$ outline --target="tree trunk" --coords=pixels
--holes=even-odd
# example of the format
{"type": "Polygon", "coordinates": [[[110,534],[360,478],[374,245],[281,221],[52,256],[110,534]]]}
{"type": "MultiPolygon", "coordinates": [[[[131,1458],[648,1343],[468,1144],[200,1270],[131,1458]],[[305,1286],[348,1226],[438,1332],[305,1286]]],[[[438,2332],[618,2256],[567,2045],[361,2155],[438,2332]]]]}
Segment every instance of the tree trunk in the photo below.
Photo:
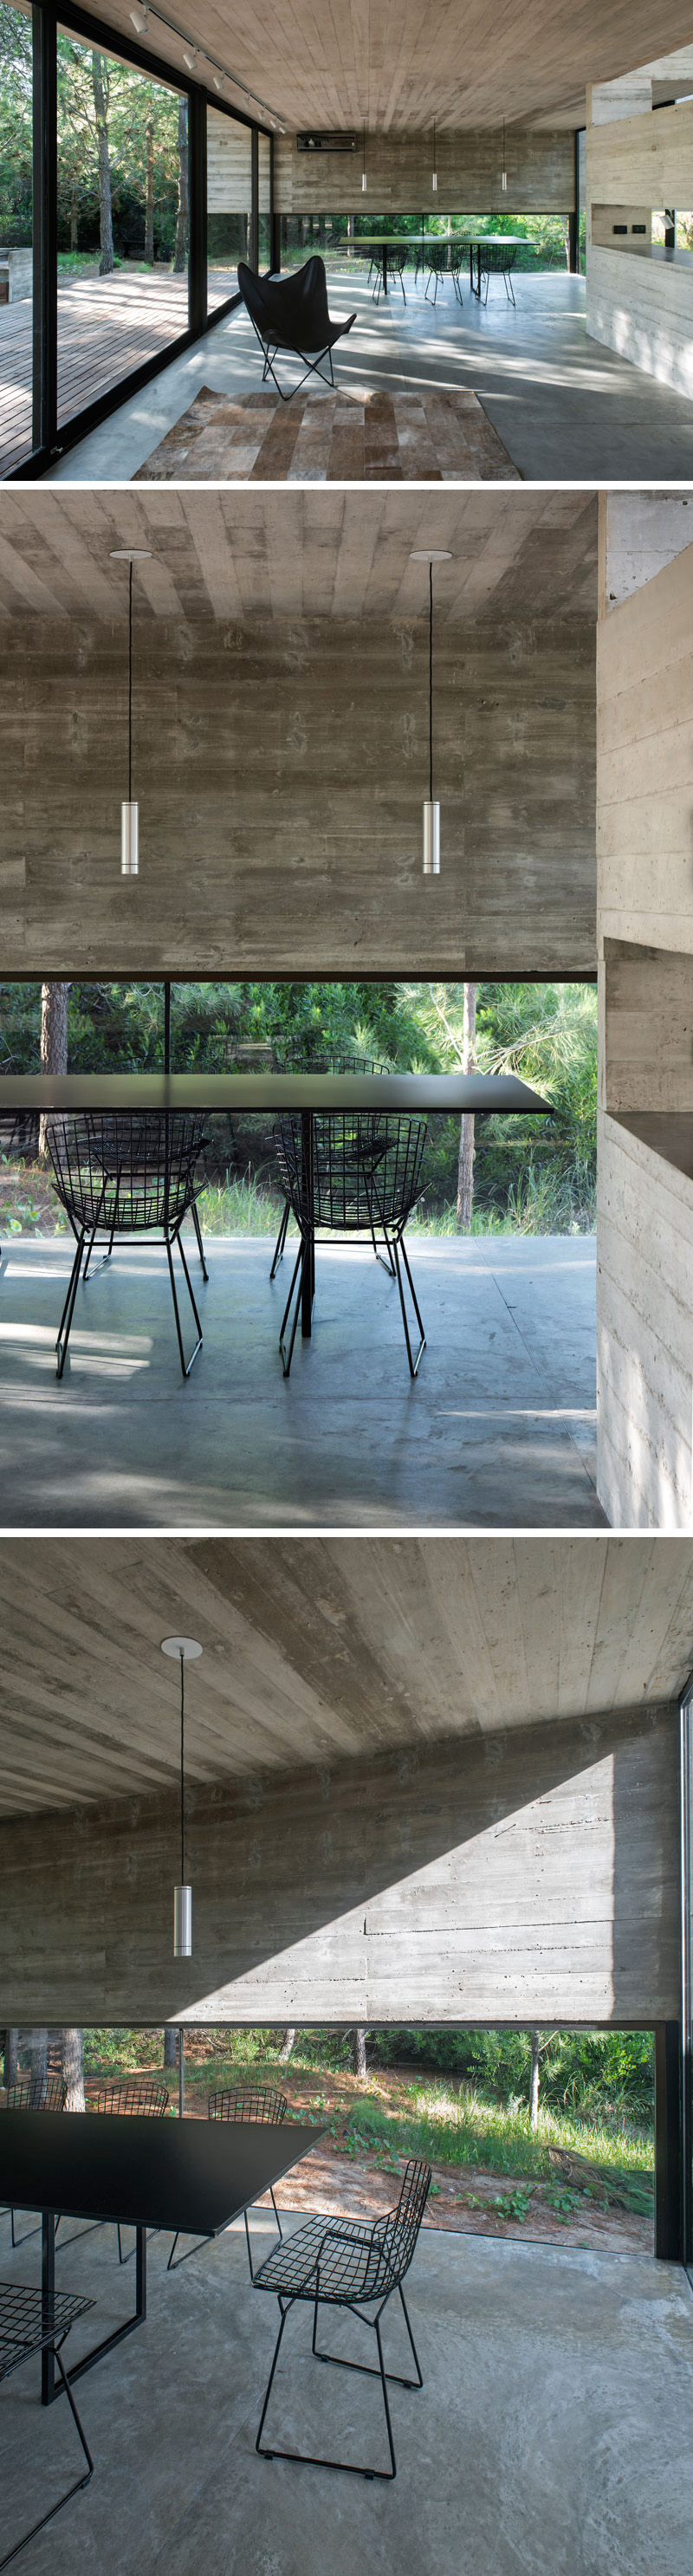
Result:
{"type": "Polygon", "coordinates": [[[48,2031],[47,2026],[32,2029],[30,2047],[30,2083],[32,2091],[39,2089],[46,2080],[48,2047],[48,2031]]]}
{"type": "Polygon", "coordinates": [[[67,2112],[85,2112],[83,2044],[82,2028],[68,2027],[59,2032],[62,2076],[67,2088],[64,2107],[67,2112]]]}
{"type": "MultiPolygon", "coordinates": [[[[69,983],[45,982],[41,989],[41,1022],[40,1057],[41,1073],[61,1075],[68,1071],[68,1007],[69,983]]],[[[39,1128],[39,1157],[44,1160],[47,1154],[46,1133],[46,1121],[42,1116],[39,1128]]]]}
{"type": "Polygon", "coordinates": [[[354,2073],[360,2080],[364,2080],[366,2076],[366,2028],[361,2026],[354,2026],[351,2033],[352,2055],[352,2065],[354,2073]]]}
{"type": "Polygon", "coordinates": [[[292,2054],[296,2036],[296,2026],[289,2026],[285,2030],[281,2046],[278,2053],[278,2063],[287,2064],[292,2054]]]}
{"type": "MultiPolygon", "coordinates": [[[[474,1113],[461,1115],[460,1132],[456,1218],[458,1231],[470,1231],[472,1217],[474,1177],[474,1113]]],[[[463,1073],[474,1072],[476,1063],[475,1048],[477,983],[464,984],[463,1049],[463,1073]]]]}
{"type": "Polygon", "coordinates": [[[163,2061],[164,2071],[176,2070],[177,2062],[177,2030],[175,2025],[167,2025],[164,2029],[164,2042],[163,2061]]]}
{"type": "Polygon", "coordinates": [[[94,50],[92,54],[92,79],[97,137],[101,251],[99,275],[111,274],[114,269],[114,252],[112,218],[112,203],[108,124],[108,79],[102,55],[94,50]]]}
{"type": "Polygon", "coordinates": [[[4,2039],[3,2068],[4,2084],[6,2088],[14,2086],[17,2081],[18,2057],[18,2030],[14,2028],[6,2028],[4,2039]]]}
{"type": "Polygon", "coordinates": [[[150,264],[154,264],[154,122],[152,114],[147,122],[146,133],[146,190],[145,213],[145,260],[150,264]]]}
{"type": "Polygon", "coordinates": [[[568,216],[563,215],[561,219],[563,232],[566,263],[568,270],[570,269],[570,224],[568,216]]]}
{"type": "Polygon", "coordinates": [[[532,2131],[536,2132],[538,2125],[539,2101],[539,2064],[540,2030],[535,2025],[531,2030],[530,2108],[530,2126],[532,2131]]]}
{"type": "Polygon", "coordinates": [[[70,252],[76,252],[78,245],[78,203],[76,185],[71,192],[70,213],[70,252]]]}
{"type": "Polygon", "coordinates": [[[178,153],[178,200],[173,269],[174,274],[184,273],[186,266],[188,239],[189,189],[187,99],[182,98],[179,102],[177,147],[178,153]]]}

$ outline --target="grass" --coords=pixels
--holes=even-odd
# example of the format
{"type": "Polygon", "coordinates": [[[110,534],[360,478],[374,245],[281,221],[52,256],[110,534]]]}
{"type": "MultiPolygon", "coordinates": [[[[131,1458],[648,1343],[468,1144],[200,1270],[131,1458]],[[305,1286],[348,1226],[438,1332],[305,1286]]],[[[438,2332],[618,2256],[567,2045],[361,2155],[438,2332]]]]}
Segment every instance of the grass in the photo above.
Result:
{"type": "MultiPolygon", "coordinates": [[[[537,2188],[545,2205],[566,2224],[585,2201],[619,2204],[638,2214],[651,2215],[653,2202],[653,2125],[629,2121],[620,2108],[611,2117],[604,2109],[584,2112],[546,2106],[541,2109],[538,2130],[532,2133],[528,2111],[513,2097],[503,2102],[485,2088],[435,2075],[410,2079],[372,2066],[363,2084],[342,2067],[316,2062],[314,2043],[306,2046],[299,2035],[288,2069],[281,2067],[290,2089],[300,2079],[301,2115],[323,2120],[339,2153],[380,2172],[399,2174],[404,2159],[417,2156],[451,2173],[508,2177],[508,2190],[494,2196],[466,2194],[470,2205],[492,2209],[497,2216],[524,2218],[537,2188]]],[[[186,2057],[186,2095],[249,2081],[277,2081],[278,2053],[261,2033],[226,2034],[224,2052],[186,2057]]],[[[85,2070],[104,2078],[162,2064],[162,2032],[98,2030],[85,2034],[85,2070]]]]}

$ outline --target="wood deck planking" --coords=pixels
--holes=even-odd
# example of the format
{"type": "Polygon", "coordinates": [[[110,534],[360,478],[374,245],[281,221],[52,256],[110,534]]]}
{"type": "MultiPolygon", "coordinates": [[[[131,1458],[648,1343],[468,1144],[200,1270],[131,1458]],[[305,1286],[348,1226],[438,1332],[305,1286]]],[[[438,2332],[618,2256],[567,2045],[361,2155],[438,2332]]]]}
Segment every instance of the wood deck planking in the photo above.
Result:
{"type": "MultiPolygon", "coordinates": [[[[82,280],[58,288],[58,420],[60,425],[127,378],[129,373],[170,345],[172,355],[175,343],[188,326],[187,277],[127,276],[117,271],[112,278],[82,280]]],[[[0,475],[5,476],[30,453],[32,441],[32,374],[33,310],[31,298],[0,309],[0,475]]],[[[211,311],[236,289],[235,270],[227,275],[210,277],[209,307],[211,311]]]]}

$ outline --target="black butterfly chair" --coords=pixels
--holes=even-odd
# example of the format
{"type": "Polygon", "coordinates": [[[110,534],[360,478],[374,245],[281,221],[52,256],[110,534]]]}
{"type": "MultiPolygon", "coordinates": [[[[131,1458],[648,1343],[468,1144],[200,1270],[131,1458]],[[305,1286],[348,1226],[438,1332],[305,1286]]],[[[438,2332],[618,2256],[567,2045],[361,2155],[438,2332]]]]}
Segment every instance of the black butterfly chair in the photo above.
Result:
{"type": "Polygon", "coordinates": [[[357,317],[354,311],[345,322],[334,322],[329,315],[325,263],[315,254],[300,269],[285,279],[261,278],[242,261],[238,267],[239,289],[264,355],[263,383],[269,373],[282,400],[288,402],[312,372],[334,387],[332,350],[338,339],[348,333],[357,317]],[[289,395],[282,391],[273,362],[279,350],[290,352],[304,363],[306,371],[289,395]],[[329,378],[322,373],[322,360],[329,362],[329,378]]]}
{"type": "Polygon", "coordinates": [[[313,2216],[270,2253],[255,2275],[254,2287],[277,2295],[280,2311],[279,2329],[256,2441],[256,2450],[267,2458],[280,2458],[350,2471],[368,2478],[390,2479],[397,2475],[387,2383],[420,2389],[423,2382],[402,2285],[414,2254],[432,2177],[430,2166],[413,2160],[407,2165],[397,2208],[367,2224],[341,2217],[313,2216]],[[312,2352],[317,2359],[381,2378],[391,2467],[365,2467],[361,2464],[262,2446],[261,2438],[287,2317],[297,2301],[313,2306],[312,2352]],[[377,2335],[378,2367],[319,2351],[316,2343],[319,2305],[347,2309],[377,2335]],[[380,2318],[395,2290],[399,2294],[417,2374],[416,2380],[385,2371],[380,2328],[380,2318]],[[363,2314],[364,2307],[375,2307],[375,2315],[363,2314]]]}
{"type": "MultiPolygon", "coordinates": [[[[217,2091],[208,2098],[208,2116],[210,2120],[238,2123],[281,2125],[285,2118],[288,2105],[286,2096],[275,2088],[254,2086],[217,2091]]],[[[191,2246],[174,2263],[174,2258],[179,2236],[176,2232],[166,2268],[179,2268],[198,2248],[197,2243],[191,2246]]],[[[254,2278],[247,2208],[244,2215],[250,2276],[254,2278]]],[[[282,2226],[271,2183],[269,2188],[279,2239],[282,2240],[282,2226]]],[[[200,2240],[202,2244],[212,2241],[207,2238],[200,2240]]]]}

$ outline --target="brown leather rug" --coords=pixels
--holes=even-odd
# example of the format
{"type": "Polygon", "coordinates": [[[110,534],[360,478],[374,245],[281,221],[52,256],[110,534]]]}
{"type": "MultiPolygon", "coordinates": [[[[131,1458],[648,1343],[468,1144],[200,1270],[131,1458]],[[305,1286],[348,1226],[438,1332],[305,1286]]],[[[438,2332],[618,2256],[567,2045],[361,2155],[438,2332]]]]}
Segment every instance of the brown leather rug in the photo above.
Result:
{"type": "Polygon", "coordinates": [[[412,392],[298,392],[288,405],[263,387],[231,399],[204,387],[135,475],[134,480],[220,482],[259,479],[303,482],[384,480],[467,481],[516,481],[521,479],[474,392],[447,391],[431,386],[412,392]]]}

